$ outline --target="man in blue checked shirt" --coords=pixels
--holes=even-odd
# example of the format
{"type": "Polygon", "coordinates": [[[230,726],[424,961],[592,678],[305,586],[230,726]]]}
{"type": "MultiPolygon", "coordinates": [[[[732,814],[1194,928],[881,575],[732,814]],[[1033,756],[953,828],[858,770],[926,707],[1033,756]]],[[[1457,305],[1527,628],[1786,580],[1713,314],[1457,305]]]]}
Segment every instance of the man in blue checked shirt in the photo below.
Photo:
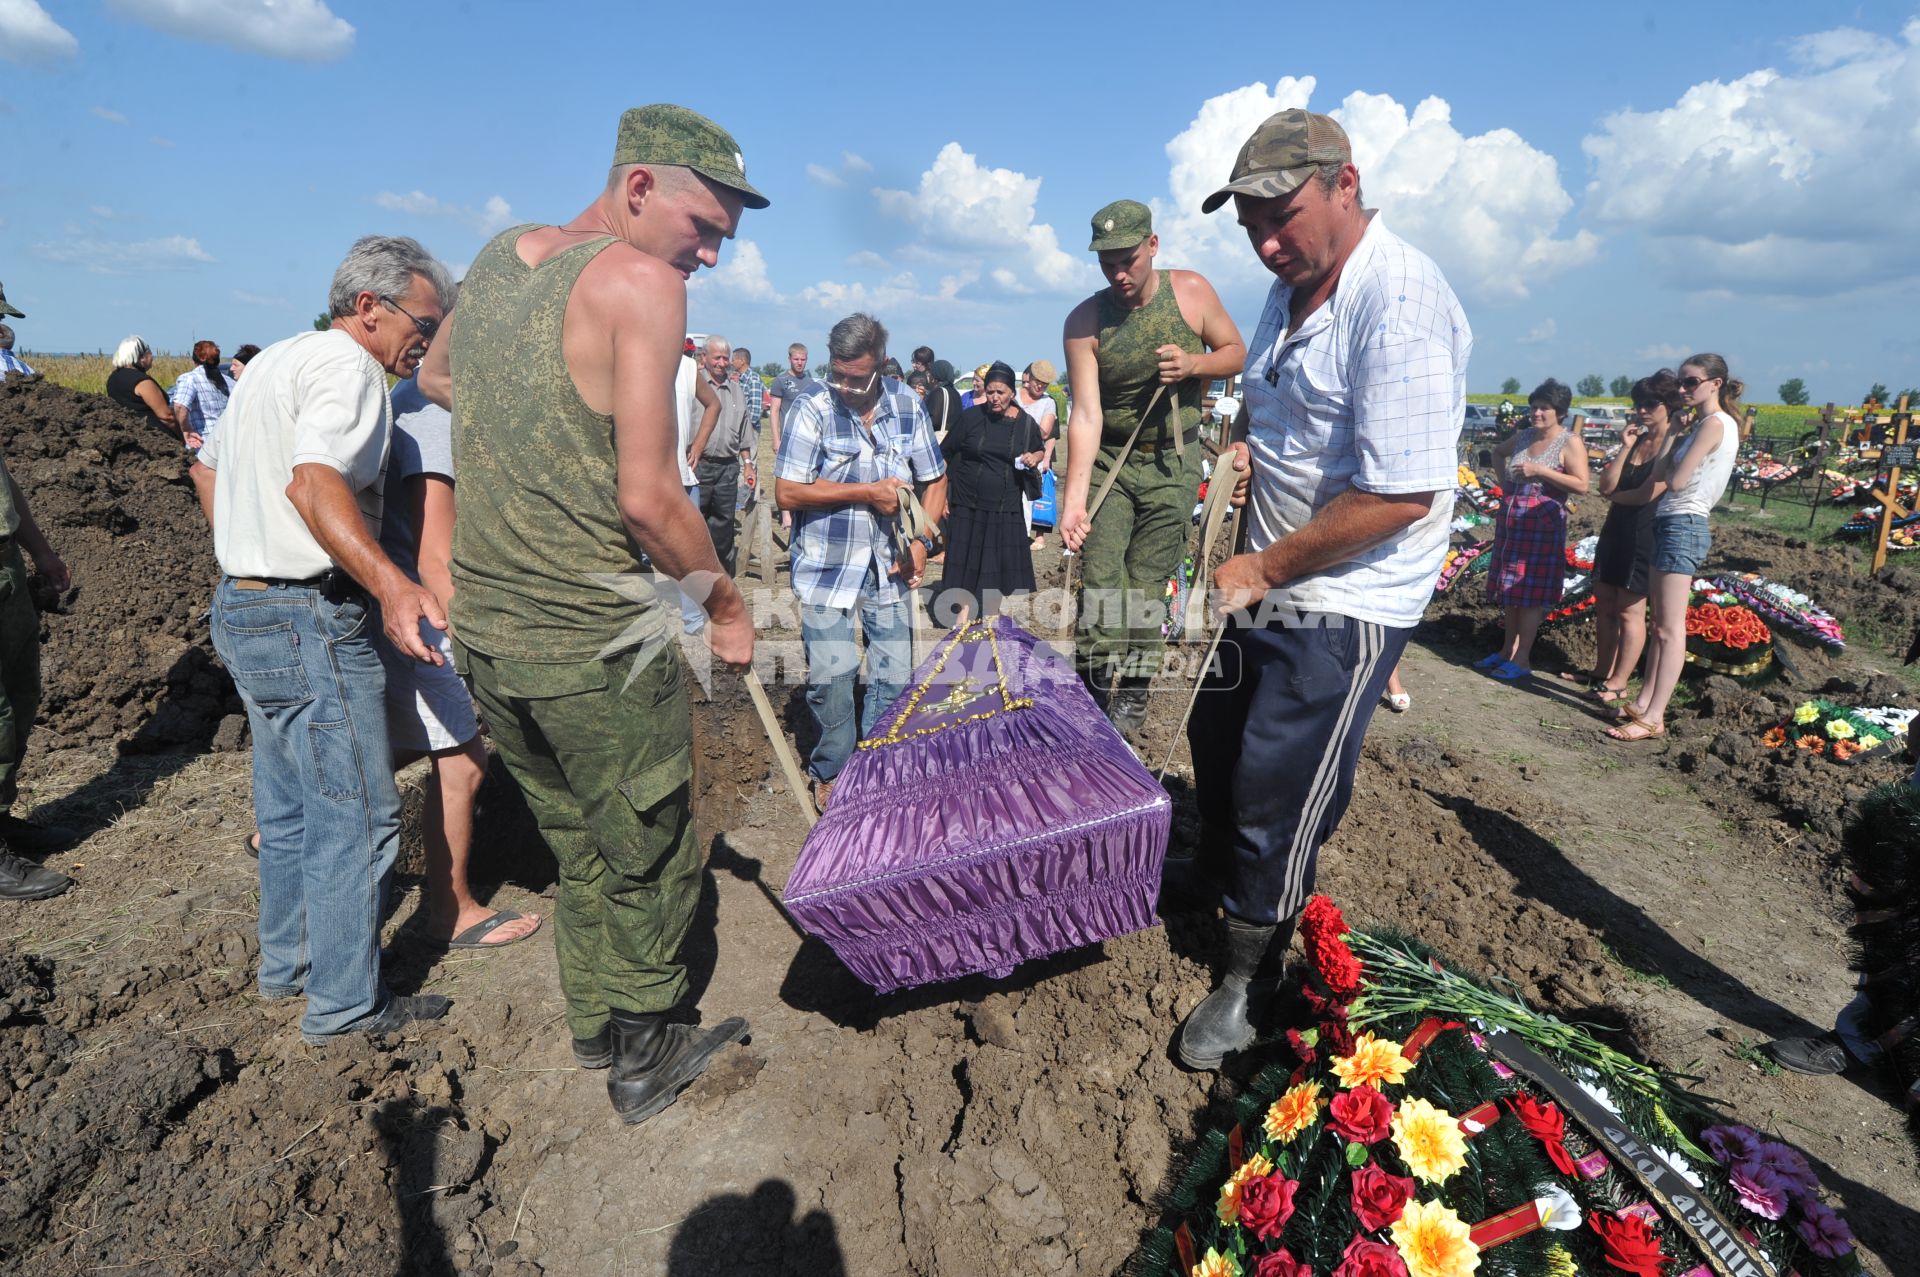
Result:
{"type": "Polygon", "coordinates": [[[892,533],[897,527],[901,487],[911,485],[933,523],[946,514],[945,462],[918,397],[897,379],[881,377],[888,331],[869,315],[856,313],[838,322],[830,332],[828,386],[783,405],[774,494],[777,506],[794,514],[790,573],[801,607],[803,645],[809,673],[806,700],[820,735],[808,761],[817,807],[826,808],[834,780],[858,741],[902,692],[911,670],[911,613],[907,592],[919,586],[932,540],[911,542],[905,559],[897,558],[892,533]],[[857,610],[866,645],[870,679],[857,733],[854,722],[854,687],[861,659],[853,628],[857,610]]]}
{"type": "Polygon", "coordinates": [[[759,495],[756,471],[758,452],[758,428],[764,412],[765,386],[751,365],[751,351],[743,346],[733,350],[731,358],[733,379],[741,388],[746,406],[744,422],[753,454],[743,462],[742,480],[737,490],[736,507],[744,511],[754,504],[759,495]]]}

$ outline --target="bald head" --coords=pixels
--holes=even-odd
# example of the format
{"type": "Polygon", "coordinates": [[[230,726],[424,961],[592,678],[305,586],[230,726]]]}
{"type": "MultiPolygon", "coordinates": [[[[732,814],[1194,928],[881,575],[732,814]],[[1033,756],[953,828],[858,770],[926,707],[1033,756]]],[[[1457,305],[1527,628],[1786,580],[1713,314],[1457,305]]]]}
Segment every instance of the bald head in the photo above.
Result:
{"type": "Polygon", "coordinates": [[[0,350],[12,351],[15,344],[15,334],[11,327],[3,322],[0,322],[0,350]]]}

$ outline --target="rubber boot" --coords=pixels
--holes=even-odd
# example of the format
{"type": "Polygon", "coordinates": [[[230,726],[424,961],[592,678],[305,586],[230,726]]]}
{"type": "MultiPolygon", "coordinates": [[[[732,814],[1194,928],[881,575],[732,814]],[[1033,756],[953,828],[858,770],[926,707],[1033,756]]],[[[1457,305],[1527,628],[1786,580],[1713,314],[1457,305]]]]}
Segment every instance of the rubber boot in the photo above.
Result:
{"type": "Polygon", "coordinates": [[[1123,677],[1113,693],[1108,711],[1109,720],[1122,736],[1131,738],[1143,728],[1147,718],[1149,678],[1123,677]]]}
{"type": "Polygon", "coordinates": [[[611,1012],[610,1025],[614,1057],[609,1071],[608,1090],[613,1107],[626,1124],[639,1124],[669,1106],[681,1091],[701,1073],[720,1049],[747,1036],[748,1026],[744,1019],[732,1017],[710,1028],[668,1022],[664,1015],[628,1012],[616,1009],[611,1012]]]}
{"type": "Polygon", "coordinates": [[[1081,677],[1083,684],[1100,712],[1104,715],[1110,714],[1111,682],[1104,680],[1096,680],[1088,670],[1081,670],[1081,677]]]}
{"type": "Polygon", "coordinates": [[[1176,1050],[1183,1065],[1196,1070],[1216,1070],[1226,1055],[1246,1048],[1255,1040],[1275,999],[1294,925],[1291,921],[1279,925],[1247,922],[1226,914],[1226,965],[1221,980],[1212,993],[1189,1014],[1180,1031],[1176,1050]]]}

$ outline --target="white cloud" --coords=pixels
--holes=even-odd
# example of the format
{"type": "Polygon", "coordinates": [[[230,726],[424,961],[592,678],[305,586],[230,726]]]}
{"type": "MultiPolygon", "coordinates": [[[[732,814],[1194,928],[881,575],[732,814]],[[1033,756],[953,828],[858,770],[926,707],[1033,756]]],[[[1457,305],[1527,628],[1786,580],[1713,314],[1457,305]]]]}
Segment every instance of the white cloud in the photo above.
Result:
{"type": "Polygon", "coordinates": [[[498,195],[490,196],[480,209],[445,202],[418,190],[405,193],[379,192],[372,200],[379,208],[421,217],[450,219],[464,224],[480,235],[489,237],[513,223],[513,212],[508,202],[498,195]]]}
{"type": "Polygon", "coordinates": [[[1659,266],[1684,271],[1686,288],[1766,295],[1828,296],[1920,275],[1920,246],[1906,194],[1920,187],[1920,20],[1914,19],[1893,39],[1845,28],[1809,35],[1791,44],[1793,70],[1759,69],[1729,82],[1707,81],[1688,88],[1671,107],[1646,112],[1618,111],[1582,142],[1595,176],[1587,191],[1587,212],[1597,223],[1644,231],[1659,266]]]}
{"type": "Polygon", "coordinates": [[[91,108],[91,113],[94,117],[111,123],[124,125],[128,122],[126,116],[120,112],[103,106],[97,105],[91,108]]]}
{"type": "Polygon", "coordinates": [[[1516,339],[1519,344],[1543,344],[1551,341],[1557,336],[1557,321],[1550,316],[1537,323],[1524,335],[1516,339]]]}
{"type": "Polygon", "coordinates": [[[735,241],[725,261],[712,270],[701,271],[688,281],[689,292],[710,292],[738,300],[778,304],[785,300],[771,284],[763,254],[754,241],[741,239],[735,241]]]}
{"type": "Polygon", "coordinates": [[[214,261],[195,238],[176,236],[137,242],[111,241],[82,237],[34,243],[31,250],[40,258],[57,263],[80,266],[92,273],[116,275],[184,269],[214,261]]]}
{"type": "Polygon", "coordinates": [[[1035,204],[1042,181],[1009,169],[987,168],[955,141],[943,146],[914,192],[876,188],[873,193],[882,212],[919,226],[925,246],[937,256],[963,256],[971,261],[986,257],[988,270],[1008,274],[1029,291],[1074,292],[1099,285],[1092,263],[1062,251],[1052,226],[1035,221],[1035,204]]]}
{"type": "Polygon", "coordinates": [[[877,271],[887,269],[889,264],[884,256],[872,250],[863,249],[848,256],[844,263],[851,268],[877,271]]]}
{"type": "MultiPolygon", "coordinates": [[[[1391,228],[1434,258],[1462,294],[1506,301],[1524,300],[1533,285],[1594,258],[1599,240],[1587,231],[1559,240],[1554,233],[1574,202],[1561,184],[1556,161],[1504,127],[1467,138],[1452,125],[1450,104],[1434,96],[1421,101],[1411,113],[1391,96],[1354,92],[1329,113],[1348,131],[1367,206],[1380,209],[1391,228]]],[[[1166,261],[1217,268],[1239,277],[1265,276],[1227,210],[1202,216],[1198,204],[1225,180],[1245,139],[1261,121],[1278,110],[1308,106],[1318,82],[1310,77],[1282,77],[1271,89],[1259,82],[1206,100],[1187,129],[1168,143],[1170,201],[1154,201],[1166,261]]]]}
{"type": "Polygon", "coordinates": [[[74,36],[55,22],[36,0],[0,0],[0,58],[24,66],[33,66],[76,57],[79,46],[74,36]]]}
{"type": "Polygon", "coordinates": [[[149,138],[150,144],[161,149],[174,149],[176,144],[172,139],[158,135],[154,135],[149,138]]]}
{"type": "Polygon", "coordinates": [[[805,167],[805,174],[814,182],[831,189],[839,189],[845,186],[845,179],[832,170],[816,163],[808,163],[805,167]]]}
{"type": "Polygon", "coordinates": [[[1634,353],[1636,360],[1666,366],[1673,367],[1694,352],[1688,348],[1669,343],[1654,343],[1642,347],[1634,353]]]}
{"type": "Polygon", "coordinates": [[[107,0],[110,12],[179,38],[222,44],[238,50],[291,61],[324,62],[336,60],[352,50],[356,28],[335,15],[322,0],[107,0]]]}
{"type": "Polygon", "coordinates": [[[863,157],[854,152],[842,152],[842,167],[844,172],[851,174],[872,172],[873,165],[863,157]]]}
{"type": "Polygon", "coordinates": [[[89,212],[96,218],[106,221],[126,221],[137,220],[140,215],[120,210],[104,205],[90,205],[89,212]]]}
{"type": "Polygon", "coordinates": [[[237,289],[230,293],[234,301],[244,305],[273,309],[290,309],[290,303],[282,297],[260,295],[237,289]]]}

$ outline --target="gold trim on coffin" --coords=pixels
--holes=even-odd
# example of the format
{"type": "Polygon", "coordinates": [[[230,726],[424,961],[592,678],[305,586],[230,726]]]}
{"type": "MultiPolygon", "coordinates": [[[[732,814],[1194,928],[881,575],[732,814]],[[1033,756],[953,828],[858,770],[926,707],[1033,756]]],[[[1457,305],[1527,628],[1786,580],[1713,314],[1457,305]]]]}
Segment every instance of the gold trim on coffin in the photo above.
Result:
{"type": "Polygon", "coordinates": [[[1690,651],[1685,654],[1685,661],[1712,672],[1734,677],[1742,677],[1759,672],[1767,667],[1774,659],[1770,644],[1763,655],[1751,663],[1737,666],[1720,663],[1697,655],[1690,651]]]}
{"type": "Polygon", "coordinates": [[[875,749],[900,743],[992,717],[998,713],[1030,708],[1035,702],[1030,698],[1014,698],[1011,694],[992,621],[981,619],[956,629],[941,652],[928,676],[909,693],[904,711],[895,718],[894,726],[887,734],[859,742],[858,749],[875,749]],[[987,639],[997,679],[994,689],[971,691],[977,684],[970,678],[952,685],[945,699],[925,707],[930,711],[948,712],[998,692],[1000,706],[932,727],[901,730],[921,709],[920,702],[939,678],[952,654],[960,644],[981,639],[987,639]]]}

